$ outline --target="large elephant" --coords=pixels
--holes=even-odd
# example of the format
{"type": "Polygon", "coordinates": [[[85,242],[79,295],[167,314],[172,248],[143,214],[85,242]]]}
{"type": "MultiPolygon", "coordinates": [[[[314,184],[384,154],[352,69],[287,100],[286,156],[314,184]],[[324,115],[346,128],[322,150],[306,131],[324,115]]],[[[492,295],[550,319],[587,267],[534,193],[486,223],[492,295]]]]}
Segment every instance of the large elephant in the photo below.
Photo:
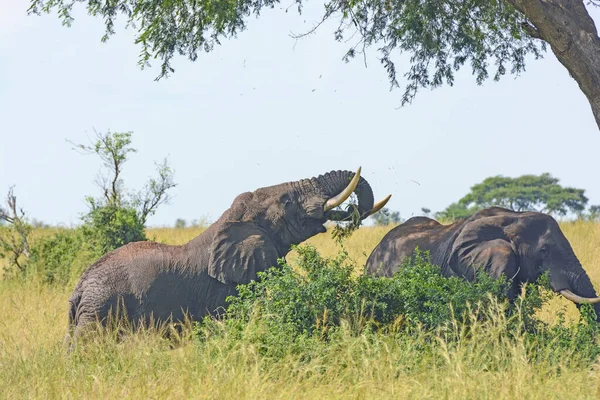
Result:
{"type": "Polygon", "coordinates": [[[236,293],[236,285],[254,280],[259,272],[277,265],[277,260],[289,253],[290,247],[326,230],[323,224],[328,220],[340,220],[350,217],[350,211],[333,210],[355,192],[358,202],[358,211],[363,219],[382,208],[390,196],[374,205],[373,193],[367,181],[360,176],[360,167],[356,173],[348,171],[333,171],[317,177],[263,188],[237,196],[228,210],[202,234],[182,246],[172,246],[148,241],[130,243],[103,256],[84,272],[70,299],[69,321],[71,333],[78,337],[84,327],[95,321],[105,322],[110,312],[122,312],[132,324],[166,321],[182,321],[185,315],[196,320],[224,306],[226,297],[236,293]]]}
{"type": "Polygon", "coordinates": [[[546,214],[535,212],[516,212],[503,208],[493,207],[477,212],[473,216],[458,221],[450,225],[443,225],[432,219],[424,217],[414,217],[388,232],[370,255],[366,265],[367,272],[374,275],[389,277],[399,269],[404,259],[412,254],[417,246],[421,251],[429,251],[432,263],[440,266],[444,276],[459,276],[473,281],[477,269],[482,268],[493,277],[498,277],[502,274],[513,281],[508,293],[509,298],[514,299],[524,282],[533,282],[545,271],[549,271],[549,278],[552,289],[575,303],[595,303],[596,314],[600,317],[600,301],[589,278],[555,219],[546,214]]]}

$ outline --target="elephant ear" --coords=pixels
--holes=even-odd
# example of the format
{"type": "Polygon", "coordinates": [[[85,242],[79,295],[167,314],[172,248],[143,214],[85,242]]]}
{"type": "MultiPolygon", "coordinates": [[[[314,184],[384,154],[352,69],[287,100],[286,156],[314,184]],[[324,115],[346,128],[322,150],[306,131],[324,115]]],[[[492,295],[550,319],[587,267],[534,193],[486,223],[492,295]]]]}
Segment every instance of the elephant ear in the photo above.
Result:
{"type": "Polygon", "coordinates": [[[484,268],[491,276],[498,277],[503,273],[511,280],[518,271],[518,261],[516,245],[507,232],[507,227],[515,222],[515,218],[508,216],[494,216],[473,220],[467,223],[458,234],[452,245],[447,264],[453,274],[472,280],[478,268],[484,268]]]}
{"type": "Polygon", "coordinates": [[[211,247],[208,270],[208,275],[225,284],[233,283],[235,284],[246,283],[257,278],[257,273],[277,264],[279,255],[275,245],[266,232],[253,223],[245,222],[228,222],[215,233],[211,247]]]}

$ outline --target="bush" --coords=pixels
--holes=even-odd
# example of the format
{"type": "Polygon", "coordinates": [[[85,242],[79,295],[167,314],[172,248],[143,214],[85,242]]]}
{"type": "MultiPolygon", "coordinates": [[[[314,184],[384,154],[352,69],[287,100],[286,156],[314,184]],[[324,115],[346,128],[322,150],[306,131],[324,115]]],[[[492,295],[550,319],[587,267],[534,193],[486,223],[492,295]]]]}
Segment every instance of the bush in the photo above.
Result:
{"type": "Polygon", "coordinates": [[[65,285],[78,279],[85,269],[100,256],[130,242],[146,240],[144,228],[138,213],[135,209],[108,205],[102,206],[93,206],[87,215],[83,216],[84,224],[79,228],[60,231],[48,237],[41,237],[32,244],[31,255],[21,270],[21,277],[25,279],[35,279],[47,284],[65,285]]]}
{"type": "Polygon", "coordinates": [[[147,240],[144,230],[144,224],[138,211],[133,208],[113,205],[109,203],[101,206],[96,206],[91,200],[92,208],[83,218],[84,223],[82,229],[84,240],[99,254],[104,254],[130,242],[141,241],[147,240]]]}
{"type": "Polygon", "coordinates": [[[590,365],[600,354],[600,348],[595,340],[598,329],[594,313],[583,307],[582,319],[578,324],[549,326],[536,319],[535,314],[552,295],[547,289],[547,276],[535,285],[527,285],[522,295],[512,303],[507,302],[505,295],[506,281],[493,279],[482,273],[475,282],[441,276],[439,268],[429,262],[428,254],[417,251],[391,279],[362,275],[356,278],[354,266],[343,251],[335,258],[322,258],[312,246],[295,247],[299,255],[298,268],[293,268],[282,259],[279,266],[258,274],[260,279],[238,287],[239,295],[228,298],[229,306],[219,320],[208,316],[195,329],[202,343],[218,337],[225,338],[232,347],[239,342],[254,344],[263,358],[277,360],[290,356],[308,360],[319,357],[341,344],[341,337],[355,336],[374,343],[390,336],[422,352],[423,357],[451,349],[471,352],[469,357],[482,357],[482,365],[499,362],[493,353],[499,348],[522,349],[529,359],[556,365],[567,362],[579,365],[590,365]]]}
{"type": "Polygon", "coordinates": [[[30,259],[23,271],[23,278],[38,279],[43,283],[50,284],[65,285],[79,277],[83,271],[99,254],[85,242],[81,229],[79,229],[61,231],[51,236],[41,238],[35,242],[32,250],[30,259]]]}

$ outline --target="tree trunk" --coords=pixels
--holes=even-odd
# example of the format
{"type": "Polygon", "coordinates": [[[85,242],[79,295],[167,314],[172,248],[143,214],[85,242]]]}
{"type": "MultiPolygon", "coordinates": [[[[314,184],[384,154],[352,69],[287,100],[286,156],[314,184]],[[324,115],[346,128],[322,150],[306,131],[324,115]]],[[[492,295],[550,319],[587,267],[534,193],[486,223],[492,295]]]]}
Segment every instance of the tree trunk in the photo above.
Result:
{"type": "Polygon", "coordinates": [[[547,42],[558,59],[567,69],[589,101],[597,124],[600,129],[600,39],[595,25],[584,4],[584,0],[506,0],[526,16],[533,26],[526,24],[525,29],[532,36],[547,42]]]}

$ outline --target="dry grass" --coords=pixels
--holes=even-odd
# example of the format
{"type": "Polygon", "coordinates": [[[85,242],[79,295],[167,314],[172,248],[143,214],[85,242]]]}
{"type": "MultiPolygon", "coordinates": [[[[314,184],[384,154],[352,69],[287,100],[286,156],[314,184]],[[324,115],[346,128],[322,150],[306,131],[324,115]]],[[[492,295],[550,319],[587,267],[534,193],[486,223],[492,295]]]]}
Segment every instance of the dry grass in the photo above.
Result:
{"type": "MultiPolygon", "coordinates": [[[[228,342],[226,338],[212,341],[210,346],[199,347],[188,337],[174,350],[167,341],[149,332],[128,337],[121,343],[103,337],[84,348],[68,354],[61,345],[67,324],[67,300],[72,288],[56,288],[36,284],[0,281],[0,398],[212,398],[271,398],[275,399],[328,398],[500,399],[525,398],[563,399],[568,398],[588,399],[600,397],[600,375],[596,368],[553,371],[529,362],[522,348],[517,345],[491,344],[485,348],[497,358],[497,368],[490,370],[482,367],[480,350],[461,348],[437,354],[443,362],[437,366],[428,358],[416,360],[415,350],[406,344],[384,339],[369,344],[362,337],[344,336],[338,349],[308,362],[292,358],[270,363],[259,357],[255,345],[228,342]]],[[[600,225],[587,222],[562,223],[562,228],[596,286],[600,288],[600,225]]],[[[345,245],[359,266],[389,228],[361,228],[345,245]]],[[[148,229],[148,236],[167,243],[180,244],[200,234],[200,229],[163,229],[148,229]]],[[[335,254],[338,250],[328,233],[309,239],[325,256],[335,254]]],[[[560,308],[567,308],[569,315],[576,317],[576,308],[558,297],[544,312],[547,319],[552,319],[560,308]]]]}

